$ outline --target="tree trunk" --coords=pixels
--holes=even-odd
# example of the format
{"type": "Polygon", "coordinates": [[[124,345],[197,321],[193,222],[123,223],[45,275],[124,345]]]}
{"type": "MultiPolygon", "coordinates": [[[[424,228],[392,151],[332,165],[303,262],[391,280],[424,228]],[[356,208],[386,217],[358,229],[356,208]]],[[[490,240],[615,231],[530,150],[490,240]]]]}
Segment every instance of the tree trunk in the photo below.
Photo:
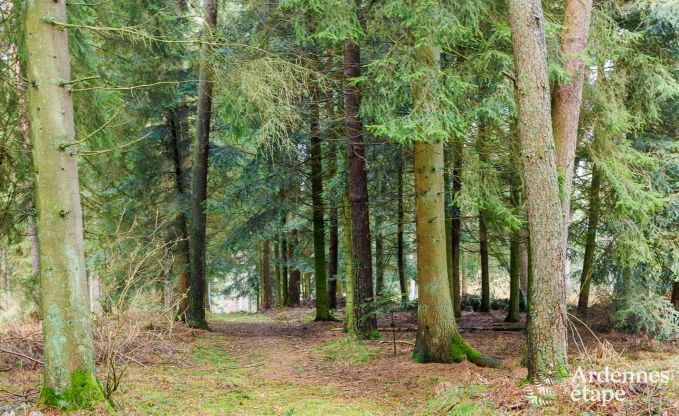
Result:
{"type": "MultiPolygon", "coordinates": [[[[289,303],[288,278],[289,262],[288,247],[288,243],[285,232],[281,233],[280,242],[281,264],[280,288],[281,290],[280,294],[281,296],[280,306],[287,306],[289,303]]],[[[284,229],[287,221],[286,216],[284,216],[282,221],[284,229]]]]}
{"type": "Polygon", "coordinates": [[[451,224],[451,244],[452,266],[452,281],[453,303],[455,317],[461,317],[461,278],[460,274],[461,262],[460,242],[461,240],[461,217],[460,208],[455,199],[461,191],[461,179],[463,164],[464,143],[463,138],[458,138],[454,143],[453,166],[452,177],[451,212],[450,218],[451,224]]]}
{"type": "Polygon", "coordinates": [[[343,207],[344,248],[345,260],[345,287],[346,291],[345,306],[345,327],[346,331],[350,337],[354,337],[356,334],[355,296],[355,277],[353,265],[353,261],[354,255],[352,241],[352,226],[351,203],[349,199],[349,187],[347,182],[346,190],[343,195],[342,203],[343,207]]]}
{"type": "Polygon", "coordinates": [[[545,377],[561,378],[567,375],[567,361],[565,283],[563,278],[564,238],[563,218],[552,135],[547,67],[547,60],[542,9],[540,0],[509,0],[509,20],[513,47],[516,76],[516,91],[521,154],[524,170],[525,196],[530,238],[531,274],[532,280],[529,285],[529,305],[527,331],[527,354],[528,376],[530,380],[540,380],[545,377]]]}
{"type": "Polygon", "coordinates": [[[277,237],[274,241],[273,251],[274,253],[274,260],[275,280],[274,284],[275,298],[274,305],[278,307],[283,306],[282,300],[281,276],[282,272],[280,250],[280,243],[277,237]]]}
{"type": "Polygon", "coordinates": [[[372,266],[367,177],[365,162],[365,148],[363,136],[363,127],[359,115],[361,100],[361,93],[351,81],[361,75],[360,47],[352,41],[346,40],[344,50],[345,123],[345,133],[348,145],[349,197],[351,203],[352,227],[352,244],[354,252],[353,265],[355,276],[354,288],[355,292],[355,319],[358,335],[369,338],[376,331],[377,323],[373,310],[374,297],[372,277],[372,266]]]}
{"type": "Polygon", "coordinates": [[[479,239],[480,255],[481,277],[481,299],[480,312],[490,312],[490,289],[489,266],[489,258],[488,249],[487,230],[484,212],[480,210],[479,215],[479,239]]]}
{"type": "MultiPolygon", "coordinates": [[[[384,276],[385,272],[384,245],[384,239],[382,231],[383,223],[383,218],[381,214],[377,213],[375,215],[375,292],[376,296],[381,296],[383,293],[385,285],[384,276]]],[[[383,191],[381,172],[375,172],[379,176],[376,178],[377,184],[377,195],[382,195],[383,191]]]]}
{"type": "Polygon", "coordinates": [[[322,151],[319,127],[319,114],[318,93],[313,95],[311,104],[310,145],[311,182],[313,213],[313,238],[316,303],[316,321],[326,321],[331,319],[327,276],[326,271],[324,218],[323,186],[322,169],[322,151]]]}
{"type": "Polygon", "coordinates": [[[518,322],[520,319],[520,298],[521,294],[520,281],[521,266],[520,261],[520,230],[515,230],[511,232],[510,241],[510,295],[508,309],[508,314],[504,322],[518,322]]]}
{"type": "MultiPolygon", "coordinates": [[[[500,361],[480,354],[463,340],[457,329],[448,282],[445,237],[444,149],[443,143],[429,143],[415,142],[414,150],[415,198],[418,284],[419,289],[418,306],[418,329],[413,356],[417,362],[460,362],[466,358],[477,365],[495,367],[501,365],[500,361]]],[[[416,54],[420,64],[438,67],[440,52],[438,48],[420,47],[416,54]]],[[[415,111],[423,107],[422,103],[426,104],[429,98],[425,95],[430,90],[426,87],[427,79],[421,80],[416,83],[413,93],[415,111]]]]}
{"type": "Polygon", "coordinates": [[[418,301],[418,329],[413,357],[419,362],[440,362],[444,363],[459,362],[466,358],[477,365],[495,367],[501,365],[500,361],[481,355],[463,340],[457,329],[448,282],[445,249],[445,235],[443,177],[443,145],[439,143],[432,144],[416,143],[414,149],[416,208],[417,261],[419,294],[418,301]]]}
{"type": "Polygon", "coordinates": [[[591,280],[593,272],[596,247],[596,240],[600,209],[600,199],[599,195],[601,186],[601,171],[595,166],[593,166],[589,197],[589,213],[584,256],[581,277],[581,283],[577,309],[580,316],[587,317],[591,280]]]}
{"type": "Polygon", "coordinates": [[[529,273],[528,250],[529,245],[528,242],[528,231],[525,227],[521,229],[520,240],[520,282],[522,294],[525,304],[522,306],[524,313],[527,309],[527,305],[528,301],[527,297],[528,291],[528,277],[529,273]]]}
{"type": "MultiPolygon", "coordinates": [[[[332,203],[329,212],[330,221],[329,240],[328,266],[329,298],[329,308],[332,310],[337,309],[337,299],[342,296],[341,286],[338,275],[338,261],[339,239],[338,208],[335,203],[332,203]]],[[[329,165],[328,174],[330,180],[333,180],[336,174],[336,144],[332,139],[329,144],[328,161],[329,165]]]]}
{"type": "Polygon", "coordinates": [[[450,150],[448,147],[444,147],[444,183],[445,203],[444,207],[445,217],[446,254],[447,274],[451,300],[455,313],[455,293],[453,257],[453,239],[452,235],[453,231],[453,227],[452,210],[448,210],[452,205],[452,194],[450,184],[451,180],[450,157],[450,150]]]}
{"type": "MultiPolygon", "coordinates": [[[[479,245],[481,273],[481,299],[480,312],[490,312],[490,286],[489,265],[488,242],[488,236],[486,220],[487,216],[485,209],[479,209],[479,245]]],[[[488,159],[486,145],[486,129],[481,119],[479,122],[477,147],[481,164],[481,171],[479,174],[482,185],[480,186],[485,186],[484,183],[485,170],[488,163],[488,159]]]]}
{"type": "Polygon", "coordinates": [[[674,307],[678,312],[679,310],[679,282],[675,281],[676,282],[673,282],[672,290],[671,301],[674,307]]]}
{"type": "Polygon", "coordinates": [[[397,165],[398,166],[397,189],[398,196],[397,207],[397,264],[401,299],[401,303],[405,305],[408,301],[408,287],[405,274],[404,236],[404,220],[405,222],[404,212],[403,169],[405,162],[402,152],[397,165]]]}
{"type": "Polygon", "coordinates": [[[188,135],[188,109],[182,105],[178,110],[171,112],[167,118],[172,136],[172,151],[175,177],[175,202],[177,211],[174,221],[174,237],[176,241],[174,253],[175,257],[172,267],[177,280],[180,299],[178,304],[177,313],[178,320],[185,321],[185,315],[188,305],[189,271],[189,263],[190,252],[188,236],[188,218],[186,213],[188,208],[190,181],[190,141],[188,135]]]}
{"type": "Polygon", "coordinates": [[[40,276],[44,347],[44,384],[40,394],[41,400],[47,405],[65,408],[87,407],[104,400],[103,392],[96,378],[92,331],[87,301],[88,293],[84,253],[82,210],[81,210],[72,99],[67,82],[71,80],[67,30],[47,21],[67,22],[66,3],[47,0],[25,2],[25,39],[29,88],[29,118],[33,147],[38,234],[40,249],[40,276]]]}
{"type": "MultiPolygon", "coordinates": [[[[208,327],[205,317],[206,265],[206,215],[208,160],[210,127],[212,110],[212,81],[208,60],[212,47],[206,43],[202,46],[197,109],[196,140],[194,151],[194,166],[192,174],[192,205],[190,255],[191,272],[186,323],[188,327],[207,329],[208,327]]],[[[204,29],[203,39],[210,40],[217,21],[217,0],[203,0],[204,16],[204,29]]]]}
{"type": "Polygon", "coordinates": [[[461,295],[463,296],[468,293],[467,268],[467,257],[465,252],[461,250],[460,255],[460,260],[461,268],[460,272],[461,295]]]}
{"type": "Polygon", "coordinates": [[[567,246],[568,230],[570,219],[570,210],[577,134],[583,87],[585,66],[584,59],[591,17],[592,5],[592,0],[565,0],[565,4],[563,28],[560,37],[560,46],[559,55],[563,62],[564,69],[570,78],[568,82],[555,88],[552,95],[552,124],[557,168],[563,176],[562,189],[562,209],[564,232],[564,251],[567,246]]]}
{"type": "Polygon", "coordinates": [[[301,273],[297,267],[292,268],[294,254],[298,241],[297,230],[292,230],[291,233],[288,245],[288,260],[291,265],[290,269],[288,285],[288,294],[286,306],[297,307],[300,305],[300,295],[301,273]]]}
{"type": "MultiPolygon", "coordinates": [[[[519,322],[520,316],[522,295],[521,290],[521,247],[522,229],[510,230],[510,295],[508,309],[508,314],[505,320],[507,322],[519,322]]],[[[511,188],[510,199],[515,215],[521,217],[521,184],[520,175],[521,171],[520,166],[520,149],[518,138],[513,131],[510,137],[510,159],[512,166],[509,173],[511,178],[510,180],[511,188]]]]}
{"type": "Polygon", "coordinates": [[[263,301],[262,301],[264,309],[271,309],[274,307],[274,303],[272,293],[272,283],[270,261],[270,244],[269,240],[265,240],[263,244],[263,257],[262,255],[263,263],[263,301]]]}

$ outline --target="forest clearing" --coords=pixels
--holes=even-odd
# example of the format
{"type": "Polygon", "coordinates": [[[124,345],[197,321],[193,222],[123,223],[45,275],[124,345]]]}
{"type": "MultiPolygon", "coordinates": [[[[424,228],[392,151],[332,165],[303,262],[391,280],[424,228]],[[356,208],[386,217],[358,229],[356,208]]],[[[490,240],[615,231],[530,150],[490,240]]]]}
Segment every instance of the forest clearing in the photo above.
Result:
{"type": "Polygon", "coordinates": [[[671,0],[0,0],[0,416],[77,414],[166,415],[679,415],[679,2],[671,0]]]}

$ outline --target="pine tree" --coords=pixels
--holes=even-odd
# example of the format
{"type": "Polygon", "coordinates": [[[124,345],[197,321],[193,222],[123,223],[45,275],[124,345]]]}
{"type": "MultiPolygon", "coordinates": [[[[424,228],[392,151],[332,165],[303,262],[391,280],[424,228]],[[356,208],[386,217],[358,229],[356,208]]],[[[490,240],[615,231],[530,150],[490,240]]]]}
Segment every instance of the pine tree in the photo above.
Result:
{"type": "Polygon", "coordinates": [[[29,118],[33,146],[40,255],[40,279],[41,285],[44,346],[44,384],[40,394],[40,400],[49,405],[68,409],[90,407],[95,403],[104,401],[103,392],[96,376],[91,326],[87,301],[87,285],[84,252],[83,227],[77,164],[77,150],[73,114],[73,103],[70,90],[71,74],[67,31],[56,24],[67,22],[66,3],[41,0],[26,3],[25,18],[25,35],[27,70],[29,86],[29,118]]]}
{"type": "Polygon", "coordinates": [[[547,56],[542,9],[540,0],[510,0],[509,5],[509,17],[516,76],[516,90],[521,157],[523,164],[530,242],[532,281],[529,285],[529,305],[527,332],[527,355],[528,377],[534,380],[544,377],[564,377],[568,372],[567,361],[565,285],[563,276],[564,232],[551,122],[549,88],[547,73],[547,56]]]}

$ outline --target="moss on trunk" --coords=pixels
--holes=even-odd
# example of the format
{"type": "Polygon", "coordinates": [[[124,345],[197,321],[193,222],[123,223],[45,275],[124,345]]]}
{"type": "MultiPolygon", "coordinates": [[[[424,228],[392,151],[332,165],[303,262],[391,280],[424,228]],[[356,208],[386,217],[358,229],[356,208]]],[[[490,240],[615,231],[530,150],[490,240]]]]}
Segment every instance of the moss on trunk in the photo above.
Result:
{"type": "Polygon", "coordinates": [[[70,386],[64,390],[58,391],[47,385],[42,387],[38,401],[43,404],[69,411],[81,409],[93,409],[96,403],[105,403],[107,409],[111,410],[110,405],[106,403],[103,390],[95,375],[91,371],[81,370],[75,370],[70,375],[70,386]]]}

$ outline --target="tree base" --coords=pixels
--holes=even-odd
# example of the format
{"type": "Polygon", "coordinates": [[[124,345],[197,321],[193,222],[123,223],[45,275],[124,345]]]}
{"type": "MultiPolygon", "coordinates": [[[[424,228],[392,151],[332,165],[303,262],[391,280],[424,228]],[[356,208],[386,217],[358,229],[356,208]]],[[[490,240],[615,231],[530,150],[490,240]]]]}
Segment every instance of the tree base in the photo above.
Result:
{"type": "Polygon", "coordinates": [[[107,410],[113,410],[105,398],[103,390],[100,384],[93,373],[81,370],[71,373],[71,387],[64,392],[58,393],[51,388],[45,385],[42,388],[39,397],[38,402],[45,405],[69,411],[81,409],[93,409],[96,404],[102,404],[106,406],[107,410]]]}
{"type": "Polygon", "coordinates": [[[420,351],[417,345],[413,354],[413,359],[419,363],[439,362],[448,363],[460,363],[466,359],[477,366],[484,367],[497,368],[502,364],[502,360],[481,354],[468,344],[464,340],[459,333],[453,336],[444,354],[440,354],[438,358],[435,355],[420,351]]]}

